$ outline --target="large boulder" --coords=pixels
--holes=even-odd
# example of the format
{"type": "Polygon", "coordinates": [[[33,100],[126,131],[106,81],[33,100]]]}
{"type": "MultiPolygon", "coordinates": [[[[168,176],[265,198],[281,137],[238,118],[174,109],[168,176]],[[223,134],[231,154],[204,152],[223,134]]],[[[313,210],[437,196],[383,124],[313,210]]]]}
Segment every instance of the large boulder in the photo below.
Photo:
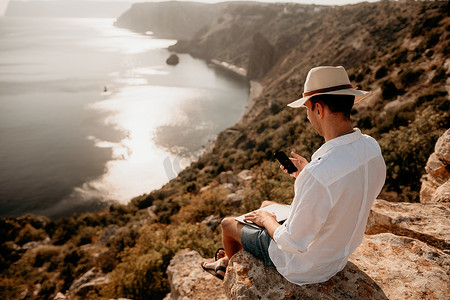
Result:
{"type": "Polygon", "coordinates": [[[371,235],[382,233],[392,233],[401,236],[405,236],[419,240],[433,246],[450,254],[450,207],[440,204],[405,203],[405,202],[394,203],[382,200],[376,200],[373,205],[370,213],[366,228],[366,234],[371,235]]]}
{"type": "Polygon", "coordinates": [[[378,284],[386,295],[390,300],[401,299],[419,300],[424,299],[450,299],[450,291],[449,286],[450,256],[441,251],[422,242],[412,238],[399,236],[388,233],[384,233],[371,236],[366,236],[361,244],[350,257],[350,261],[354,263],[357,267],[378,284]]]}
{"type": "Polygon", "coordinates": [[[224,287],[229,299],[251,300],[256,299],[268,299],[272,300],[283,299],[388,299],[376,282],[352,263],[348,263],[344,270],[340,272],[328,281],[323,283],[300,286],[290,283],[279,274],[275,268],[265,266],[263,262],[242,249],[241,251],[233,256],[229,263],[224,281],[224,287]]]}
{"type": "Polygon", "coordinates": [[[435,151],[429,158],[425,167],[427,174],[422,179],[422,184],[420,194],[420,199],[421,203],[443,203],[450,206],[450,129],[448,129],[438,140],[435,146],[435,151]]]}
{"type": "Polygon", "coordinates": [[[225,293],[223,289],[223,285],[221,280],[204,271],[201,266],[201,263],[206,260],[202,258],[198,252],[185,249],[175,256],[172,259],[167,269],[167,274],[170,282],[171,292],[165,298],[165,300],[176,300],[199,299],[212,299],[217,300],[226,299],[225,293]]]}
{"type": "Polygon", "coordinates": [[[230,261],[224,283],[225,290],[229,299],[364,299],[449,299],[450,292],[448,288],[450,261],[449,255],[420,241],[406,237],[402,237],[387,233],[365,237],[362,243],[351,256],[349,261],[344,269],[328,281],[323,283],[298,286],[286,281],[274,268],[265,266],[262,261],[241,250],[230,261]]]}

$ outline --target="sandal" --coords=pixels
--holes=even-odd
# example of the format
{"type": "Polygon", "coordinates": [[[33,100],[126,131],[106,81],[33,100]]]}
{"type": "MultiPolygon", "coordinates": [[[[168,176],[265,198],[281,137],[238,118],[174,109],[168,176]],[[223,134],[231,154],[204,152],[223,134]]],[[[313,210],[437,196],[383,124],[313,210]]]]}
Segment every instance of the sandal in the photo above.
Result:
{"type": "Polygon", "coordinates": [[[201,265],[203,269],[204,270],[216,277],[220,279],[221,280],[225,279],[224,278],[223,276],[217,273],[217,271],[223,271],[225,274],[226,270],[226,267],[220,265],[218,266],[214,269],[206,268],[206,266],[207,262],[202,262],[201,265]]]}

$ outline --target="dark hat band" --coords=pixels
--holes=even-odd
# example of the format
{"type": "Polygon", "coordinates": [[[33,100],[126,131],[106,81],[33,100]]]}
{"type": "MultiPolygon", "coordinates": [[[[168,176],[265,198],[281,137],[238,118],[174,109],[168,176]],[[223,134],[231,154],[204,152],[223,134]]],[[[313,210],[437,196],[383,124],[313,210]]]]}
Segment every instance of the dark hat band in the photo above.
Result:
{"type": "Polygon", "coordinates": [[[350,84],[345,84],[347,85],[342,85],[326,88],[322,89],[318,89],[313,91],[303,93],[303,97],[307,97],[315,94],[324,93],[332,91],[334,91],[346,89],[354,89],[354,87],[350,84]]]}

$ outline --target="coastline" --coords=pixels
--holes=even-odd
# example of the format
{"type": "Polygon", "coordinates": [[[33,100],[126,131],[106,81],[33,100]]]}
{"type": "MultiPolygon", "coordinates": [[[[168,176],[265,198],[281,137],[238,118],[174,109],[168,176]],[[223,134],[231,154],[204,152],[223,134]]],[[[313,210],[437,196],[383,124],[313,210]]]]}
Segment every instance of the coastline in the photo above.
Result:
{"type": "MultiPolygon", "coordinates": [[[[249,80],[249,86],[250,84],[248,102],[246,106],[245,110],[240,118],[236,124],[242,123],[246,115],[248,115],[253,108],[256,102],[256,100],[261,94],[263,90],[261,83],[255,80],[249,80]]],[[[243,68],[230,64],[226,62],[221,62],[215,59],[211,59],[210,63],[232,73],[243,77],[248,79],[247,74],[247,70],[243,68]]]]}
{"type": "Polygon", "coordinates": [[[210,60],[210,63],[214,65],[222,68],[233,73],[241,76],[245,78],[247,78],[247,70],[243,68],[230,64],[226,62],[222,62],[218,60],[214,59],[210,60]]]}
{"type": "Polygon", "coordinates": [[[257,81],[253,80],[250,80],[250,89],[248,102],[245,110],[243,114],[237,123],[238,124],[242,123],[244,119],[250,112],[253,108],[256,103],[256,99],[261,95],[263,90],[263,86],[257,81]]]}

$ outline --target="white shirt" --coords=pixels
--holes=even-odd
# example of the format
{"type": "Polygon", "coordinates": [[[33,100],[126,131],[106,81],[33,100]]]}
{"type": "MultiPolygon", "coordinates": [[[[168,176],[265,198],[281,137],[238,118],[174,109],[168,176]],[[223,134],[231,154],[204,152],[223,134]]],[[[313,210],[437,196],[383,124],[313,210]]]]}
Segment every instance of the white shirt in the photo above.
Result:
{"type": "Polygon", "coordinates": [[[371,206],[385,183],[386,167],[378,143],[371,137],[363,134],[357,128],[354,132],[331,140],[322,145],[313,155],[310,163],[304,168],[295,181],[295,196],[292,203],[289,217],[284,224],[277,228],[269,247],[269,255],[279,273],[291,282],[300,285],[323,282],[329,279],[344,268],[350,255],[362,241],[371,206]]]}

